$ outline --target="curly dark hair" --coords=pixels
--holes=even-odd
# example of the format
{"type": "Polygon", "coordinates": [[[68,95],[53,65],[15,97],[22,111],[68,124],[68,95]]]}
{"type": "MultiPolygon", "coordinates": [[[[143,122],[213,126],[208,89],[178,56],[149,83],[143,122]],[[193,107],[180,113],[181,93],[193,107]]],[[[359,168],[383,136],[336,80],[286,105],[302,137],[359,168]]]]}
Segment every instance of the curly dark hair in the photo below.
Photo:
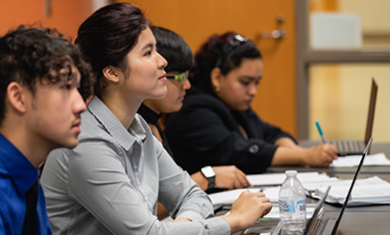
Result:
{"type": "Polygon", "coordinates": [[[144,17],[144,13],[135,5],[128,3],[114,3],[101,8],[95,12],[83,22],[79,28],[77,37],[75,43],[79,45],[82,52],[89,60],[92,66],[97,81],[94,87],[94,92],[96,96],[101,97],[103,91],[105,86],[102,70],[109,65],[115,66],[126,72],[127,66],[127,55],[132,48],[136,45],[138,38],[142,31],[149,27],[149,21],[144,17]]]}
{"type": "Polygon", "coordinates": [[[35,27],[31,25],[22,25],[13,30],[9,30],[6,35],[0,37],[0,124],[4,118],[6,110],[5,109],[6,91],[9,84],[14,81],[26,86],[29,88],[33,95],[35,94],[37,81],[41,82],[48,81],[52,83],[56,83],[61,80],[58,72],[63,68],[70,64],[74,64],[80,72],[82,89],[84,94],[84,100],[91,95],[93,80],[90,66],[83,58],[78,46],[72,44],[70,39],[65,39],[63,35],[55,29],[40,27],[35,27]]]}
{"type": "Polygon", "coordinates": [[[198,88],[207,92],[213,92],[211,87],[210,74],[213,69],[217,67],[221,69],[221,73],[225,75],[229,73],[231,70],[240,66],[243,59],[247,59],[262,58],[261,54],[255,44],[250,40],[240,36],[235,32],[227,32],[222,35],[216,34],[212,35],[200,48],[195,55],[194,64],[190,71],[189,78],[193,86],[198,88]],[[230,45],[237,36],[244,39],[237,44],[230,45]]]}

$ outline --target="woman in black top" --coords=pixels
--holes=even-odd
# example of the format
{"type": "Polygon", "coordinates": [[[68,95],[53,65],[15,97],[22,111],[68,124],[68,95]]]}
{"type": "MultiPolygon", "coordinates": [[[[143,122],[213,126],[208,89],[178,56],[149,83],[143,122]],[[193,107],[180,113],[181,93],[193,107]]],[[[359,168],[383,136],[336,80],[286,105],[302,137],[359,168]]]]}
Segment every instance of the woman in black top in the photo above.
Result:
{"type": "MultiPolygon", "coordinates": [[[[167,140],[158,121],[162,114],[167,114],[178,111],[182,106],[184,97],[187,91],[191,86],[188,80],[188,71],[191,67],[193,62],[193,56],[190,48],[182,37],[171,31],[160,27],[152,26],[151,29],[156,39],[158,52],[169,62],[165,70],[167,73],[167,93],[165,97],[158,100],[148,99],[144,101],[138,112],[148,123],[153,133],[162,143],[165,149],[174,157],[167,140]]],[[[202,173],[201,168],[208,167],[208,165],[202,165],[198,170],[191,173],[191,178],[205,191],[211,192],[213,188],[226,189],[231,189],[242,188],[246,186],[251,186],[244,173],[233,165],[227,166],[210,167],[209,169],[215,172],[213,182],[202,173]]]]}
{"type": "Polygon", "coordinates": [[[337,150],[333,145],[325,144],[309,149],[299,147],[293,137],[279,128],[262,121],[251,108],[250,105],[256,94],[258,84],[262,78],[263,66],[261,55],[253,42],[233,32],[229,32],[222,35],[214,35],[203,45],[196,55],[194,65],[190,72],[190,80],[193,86],[184,100],[183,108],[178,112],[171,115],[166,126],[166,135],[170,143],[176,162],[190,173],[197,172],[203,165],[235,165],[246,173],[260,173],[265,171],[268,166],[275,165],[300,165],[327,166],[336,158],[337,150]]]}

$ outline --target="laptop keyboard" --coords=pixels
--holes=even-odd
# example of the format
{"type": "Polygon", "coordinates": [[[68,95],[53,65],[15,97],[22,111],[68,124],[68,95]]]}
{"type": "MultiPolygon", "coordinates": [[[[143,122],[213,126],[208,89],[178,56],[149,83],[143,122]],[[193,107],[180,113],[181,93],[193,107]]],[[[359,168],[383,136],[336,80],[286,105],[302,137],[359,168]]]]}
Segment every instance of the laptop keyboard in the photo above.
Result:
{"type": "Polygon", "coordinates": [[[324,231],[329,220],[329,218],[324,218],[326,219],[321,219],[317,220],[313,229],[311,230],[310,235],[322,235],[324,231]]]}
{"type": "Polygon", "coordinates": [[[335,141],[330,141],[329,143],[336,146],[338,150],[341,155],[346,155],[344,154],[350,153],[359,154],[363,152],[365,147],[363,142],[362,141],[352,140],[337,140],[335,141]]]}

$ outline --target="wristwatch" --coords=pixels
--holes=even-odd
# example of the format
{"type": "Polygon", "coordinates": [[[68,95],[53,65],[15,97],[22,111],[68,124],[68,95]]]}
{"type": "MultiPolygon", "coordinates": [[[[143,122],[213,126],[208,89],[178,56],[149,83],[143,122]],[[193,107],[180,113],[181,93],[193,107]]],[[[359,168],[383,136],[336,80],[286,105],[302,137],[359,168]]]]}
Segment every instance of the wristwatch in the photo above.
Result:
{"type": "Polygon", "coordinates": [[[216,187],[215,186],[215,177],[216,175],[212,167],[210,166],[206,166],[202,168],[201,167],[201,172],[203,175],[208,181],[208,189],[216,187]]]}

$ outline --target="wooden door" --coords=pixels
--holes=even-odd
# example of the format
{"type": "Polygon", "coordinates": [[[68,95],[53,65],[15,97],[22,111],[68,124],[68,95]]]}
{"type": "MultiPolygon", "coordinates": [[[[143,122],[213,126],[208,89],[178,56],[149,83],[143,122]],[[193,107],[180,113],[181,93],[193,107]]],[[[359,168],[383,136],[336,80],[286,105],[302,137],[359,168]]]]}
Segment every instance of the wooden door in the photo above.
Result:
{"type": "Polygon", "coordinates": [[[77,30],[80,25],[92,12],[92,0],[68,0],[64,1],[44,0],[14,0],[10,1],[6,0],[0,0],[0,35],[4,35],[9,29],[13,29],[21,24],[31,24],[38,25],[40,24],[45,27],[55,28],[68,37],[75,39],[77,35],[77,30]]]}
{"type": "Polygon", "coordinates": [[[252,107],[262,119],[278,126],[296,136],[297,131],[296,124],[296,100],[295,67],[294,0],[168,0],[127,0],[139,6],[154,25],[160,26],[170,29],[179,34],[187,41],[194,53],[208,37],[215,33],[222,33],[232,30],[249,38],[255,42],[262,53],[264,61],[264,76],[258,88],[258,94],[253,103],[252,107]],[[260,38],[259,34],[272,31],[281,27],[285,32],[285,38],[276,40],[260,38]],[[284,18],[282,22],[278,23],[278,17],[284,18]]]}

